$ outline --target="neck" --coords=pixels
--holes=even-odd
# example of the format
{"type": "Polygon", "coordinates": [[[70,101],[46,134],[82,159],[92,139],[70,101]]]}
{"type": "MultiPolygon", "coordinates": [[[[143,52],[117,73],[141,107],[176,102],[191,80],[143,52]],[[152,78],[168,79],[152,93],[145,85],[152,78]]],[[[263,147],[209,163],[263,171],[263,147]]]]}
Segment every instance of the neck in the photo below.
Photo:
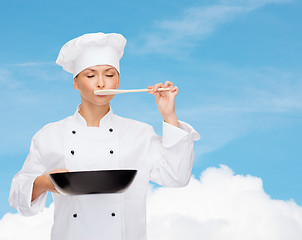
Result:
{"type": "Polygon", "coordinates": [[[102,118],[109,112],[110,108],[109,103],[105,105],[99,106],[85,102],[82,101],[81,104],[79,113],[86,121],[88,127],[99,127],[99,123],[102,118]]]}

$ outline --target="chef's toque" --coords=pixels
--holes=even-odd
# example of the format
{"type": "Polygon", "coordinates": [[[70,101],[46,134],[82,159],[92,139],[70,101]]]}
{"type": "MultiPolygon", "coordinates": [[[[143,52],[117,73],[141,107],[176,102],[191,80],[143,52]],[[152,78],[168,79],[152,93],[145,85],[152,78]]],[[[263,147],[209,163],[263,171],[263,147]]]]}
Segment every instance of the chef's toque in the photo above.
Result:
{"type": "Polygon", "coordinates": [[[126,43],[126,39],[120,34],[114,33],[105,34],[105,33],[100,32],[98,33],[93,33],[85,34],[69,41],[62,47],[57,58],[56,63],[61,66],[62,66],[64,70],[73,74],[73,78],[77,76],[80,72],[89,67],[97,65],[109,65],[115,67],[120,74],[119,62],[124,52],[124,48],[126,43]]]}

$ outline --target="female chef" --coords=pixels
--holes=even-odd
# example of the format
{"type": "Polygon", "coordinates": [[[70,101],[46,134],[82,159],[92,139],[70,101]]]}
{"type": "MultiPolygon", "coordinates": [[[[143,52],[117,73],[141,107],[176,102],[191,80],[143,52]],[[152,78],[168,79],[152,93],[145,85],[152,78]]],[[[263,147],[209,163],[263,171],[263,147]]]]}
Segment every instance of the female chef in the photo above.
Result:
{"type": "Polygon", "coordinates": [[[151,126],[145,123],[121,117],[114,114],[110,104],[113,95],[101,96],[94,95],[94,90],[107,89],[115,89],[119,87],[120,75],[119,62],[123,54],[126,40],[121,34],[92,33],[83,35],[68,42],[62,47],[56,63],[62,66],[64,70],[73,73],[73,87],[80,92],[81,102],[73,115],[57,122],[48,124],[36,133],[32,139],[30,151],[22,168],[13,178],[9,197],[10,205],[18,210],[21,215],[28,216],[34,215],[43,210],[45,204],[48,191],[52,192],[54,203],[54,221],[51,233],[51,240],[94,240],[99,239],[122,240],[146,240],[146,197],[148,186],[150,180],[161,185],[171,187],[182,187],[189,183],[194,158],[193,145],[194,140],[199,140],[200,136],[190,125],[177,119],[175,112],[175,100],[178,90],[171,82],[160,83],[147,87],[154,90],[149,93],[155,96],[157,106],[163,118],[163,132],[162,137],[157,135],[151,126]],[[126,192],[113,194],[63,195],[58,193],[49,179],[49,173],[71,171],[111,169],[138,169],[136,177],[126,192]],[[156,91],[160,87],[169,87],[171,91],[163,92],[156,91]]]}

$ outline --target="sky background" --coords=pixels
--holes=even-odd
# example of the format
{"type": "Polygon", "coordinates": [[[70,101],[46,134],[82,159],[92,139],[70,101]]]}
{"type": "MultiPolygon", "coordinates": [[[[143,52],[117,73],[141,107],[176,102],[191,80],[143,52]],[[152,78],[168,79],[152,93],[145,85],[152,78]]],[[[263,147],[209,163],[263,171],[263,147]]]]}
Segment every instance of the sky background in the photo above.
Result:
{"type": "MultiPolygon", "coordinates": [[[[273,199],[293,202],[302,207],[301,175],[302,163],[302,54],[302,2],[297,0],[265,0],[177,1],[157,0],[141,2],[136,0],[124,1],[55,1],[30,1],[3,1],[1,5],[0,26],[1,30],[0,47],[0,128],[2,136],[0,140],[0,220],[7,212],[16,213],[7,203],[12,178],[21,168],[28,153],[31,139],[35,133],[47,123],[57,121],[73,114],[80,101],[79,92],[73,89],[72,75],[55,64],[60,48],[68,41],[85,33],[100,32],[115,32],[123,34],[127,40],[124,56],[121,61],[121,78],[120,89],[145,88],[160,82],[171,81],[180,88],[176,100],[176,112],[179,119],[189,123],[200,133],[202,139],[195,143],[195,160],[192,174],[197,178],[209,167],[217,168],[222,164],[229,167],[235,174],[254,176],[262,180],[264,192],[273,199]]],[[[157,133],[161,135],[162,120],[152,95],[144,93],[116,95],[111,103],[114,113],[151,124],[157,133]]],[[[46,206],[52,202],[50,194],[46,206]]]]}

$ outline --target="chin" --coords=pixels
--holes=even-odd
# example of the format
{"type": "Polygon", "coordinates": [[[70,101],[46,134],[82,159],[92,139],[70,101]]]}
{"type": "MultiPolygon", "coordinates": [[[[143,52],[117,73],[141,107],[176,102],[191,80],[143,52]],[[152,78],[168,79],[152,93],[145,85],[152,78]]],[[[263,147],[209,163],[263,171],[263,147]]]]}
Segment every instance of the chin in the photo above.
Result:
{"type": "Polygon", "coordinates": [[[86,98],[87,97],[82,96],[81,101],[83,101],[96,106],[105,106],[109,104],[112,99],[114,95],[112,96],[113,95],[108,95],[103,97],[99,97],[95,95],[94,96],[90,96],[86,98]]]}
{"type": "Polygon", "coordinates": [[[107,105],[108,105],[112,99],[113,98],[108,98],[107,96],[105,97],[98,97],[100,98],[96,100],[98,101],[91,101],[91,103],[94,103],[92,104],[100,106],[107,105]]]}

